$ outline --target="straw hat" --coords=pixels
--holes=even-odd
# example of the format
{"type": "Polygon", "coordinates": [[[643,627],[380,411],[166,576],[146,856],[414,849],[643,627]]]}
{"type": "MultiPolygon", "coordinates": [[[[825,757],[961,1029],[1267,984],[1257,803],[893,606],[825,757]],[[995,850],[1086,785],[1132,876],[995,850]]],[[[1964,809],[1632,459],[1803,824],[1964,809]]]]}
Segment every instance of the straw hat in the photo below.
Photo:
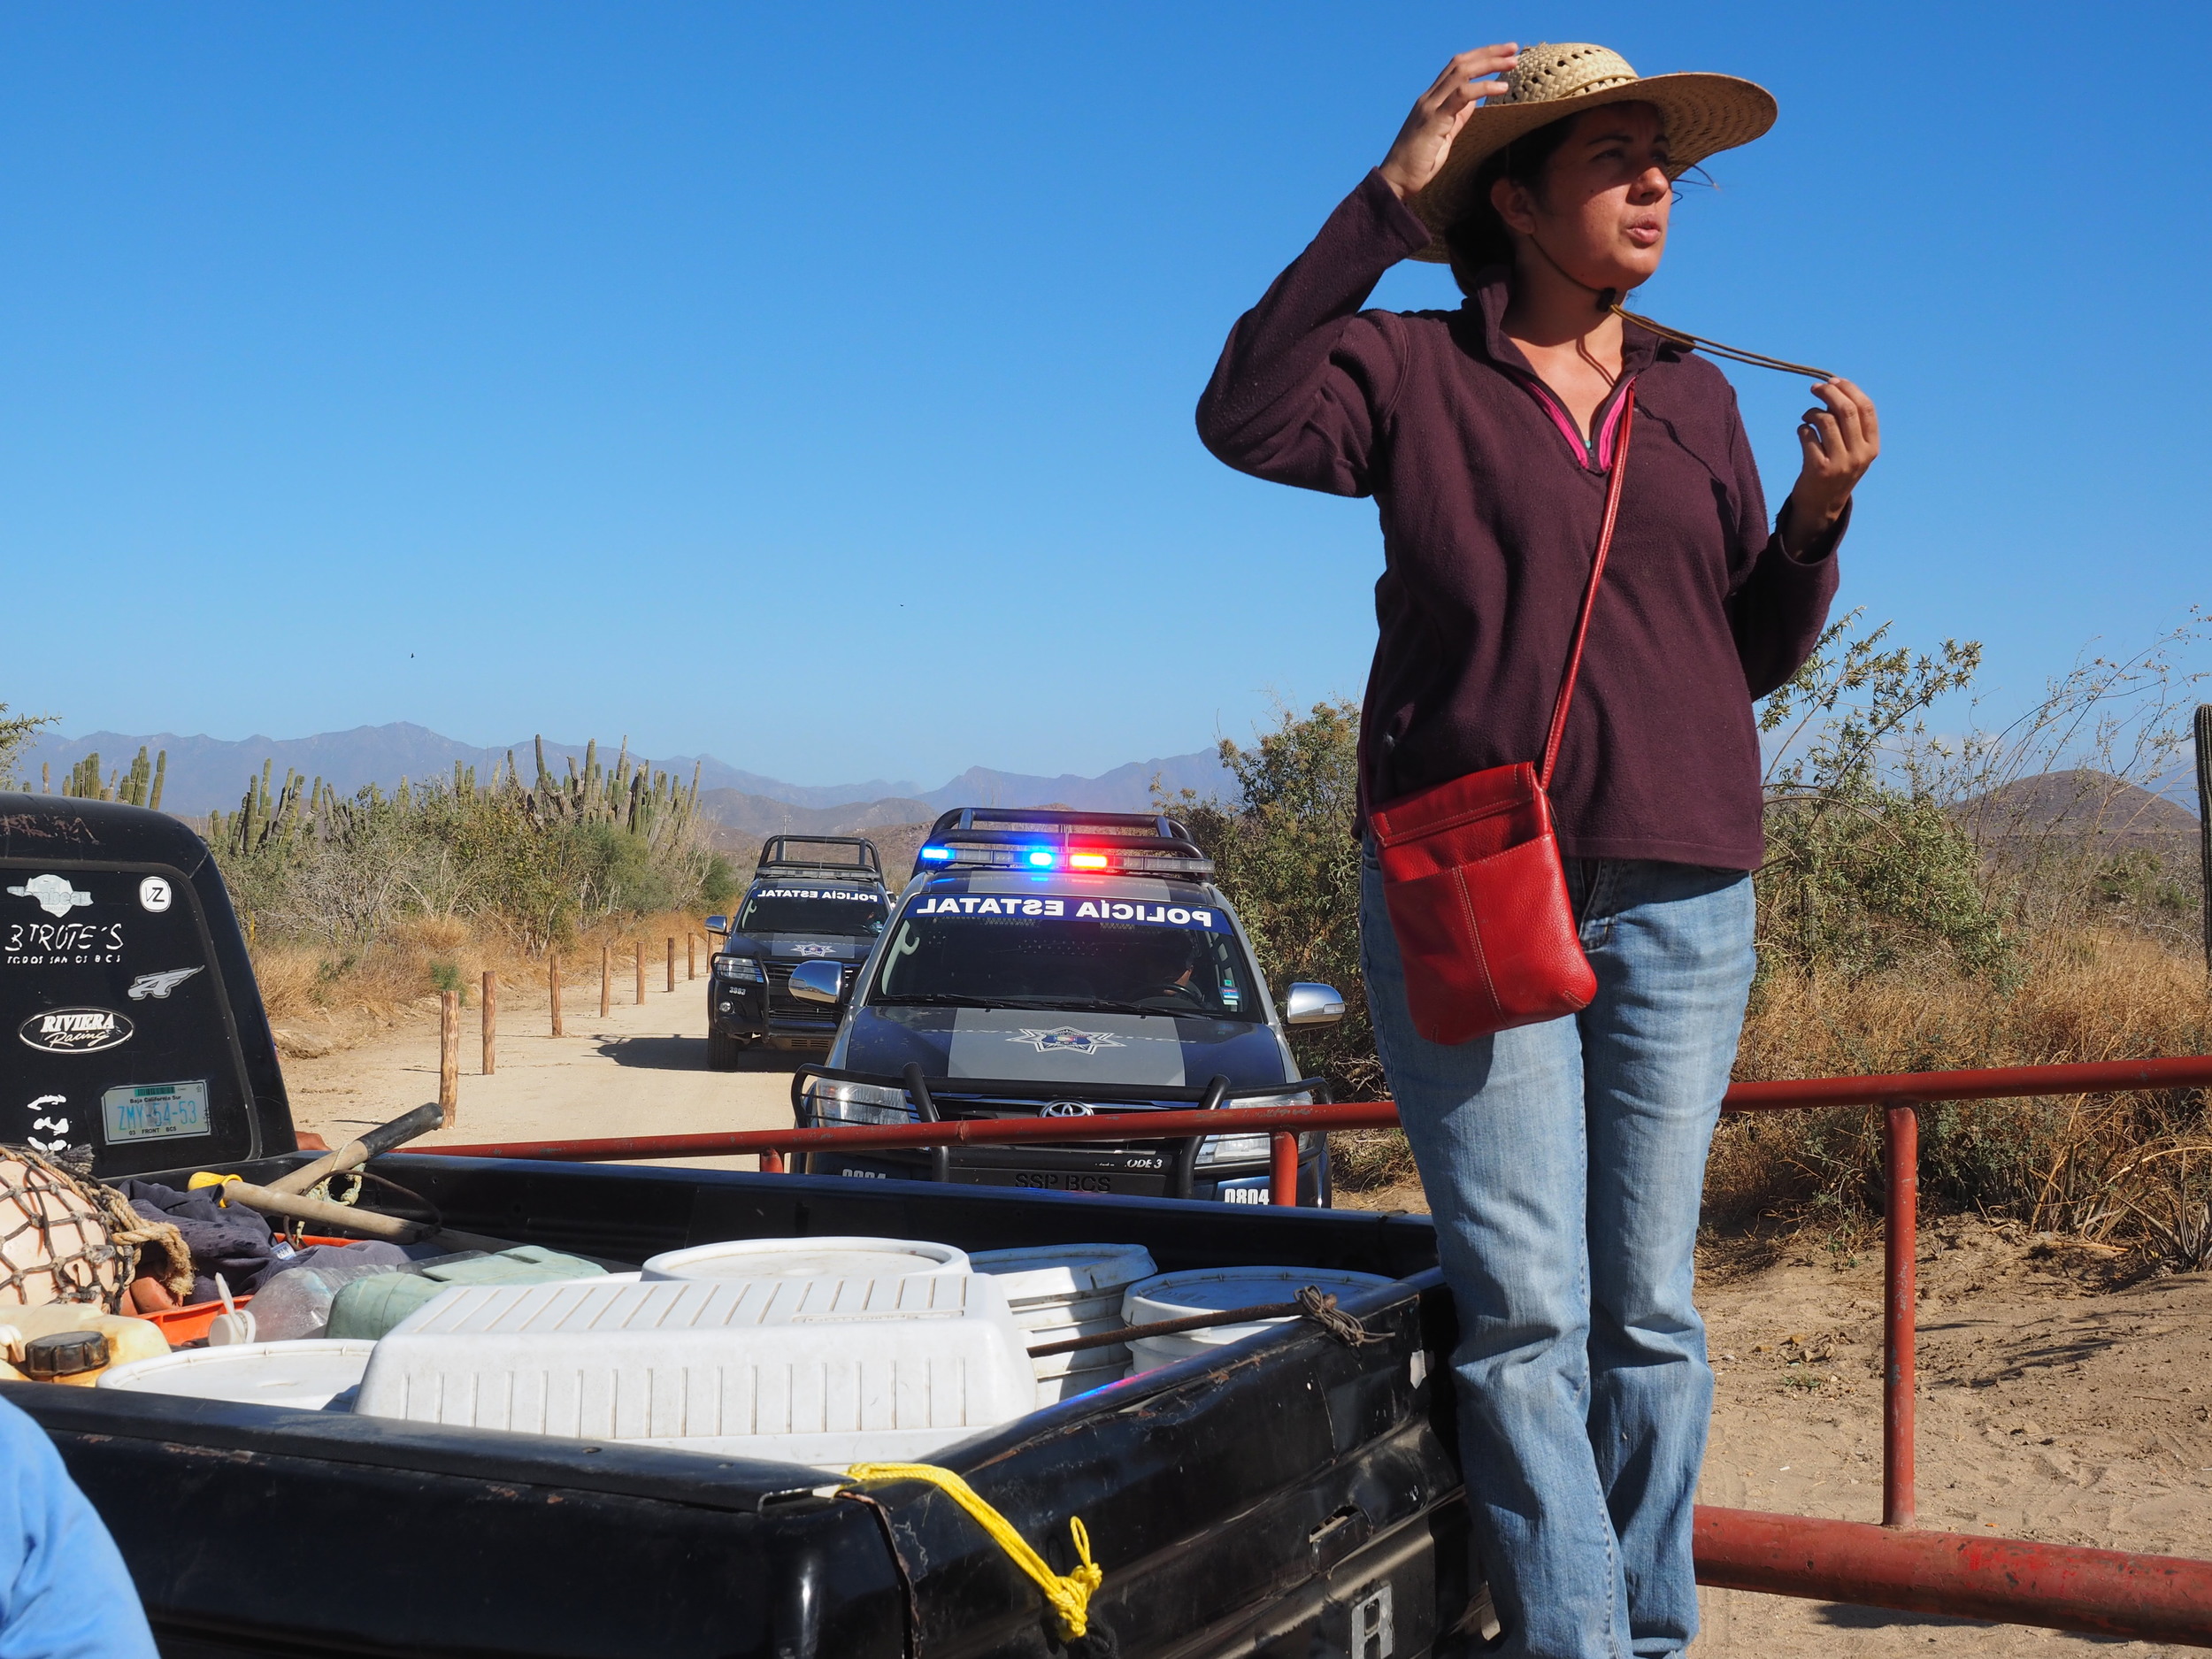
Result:
{"type": "Polygon", "coordinates": [[[1435,240],[1414,257],[1440,263],[1448,259],[1441,237],[1471,206],[1476,177],[1484,160],[1525,134],[1590,108],[1624,102],[1648,102],[1663,115],[1675,174],[1718,151],[1749,142],[1767,131],[1778,115],[1776,101],[1763,88],[1746,80],[1715,73],[1681,73],[1640,78],[1623,57],[1601,46],[1587,43],[1542,43],[1520,52],[1515,67],[1504,76],[1509,91],[1471,111],[1440,173],[1409,204],[1435,232],[1435,240]]]}

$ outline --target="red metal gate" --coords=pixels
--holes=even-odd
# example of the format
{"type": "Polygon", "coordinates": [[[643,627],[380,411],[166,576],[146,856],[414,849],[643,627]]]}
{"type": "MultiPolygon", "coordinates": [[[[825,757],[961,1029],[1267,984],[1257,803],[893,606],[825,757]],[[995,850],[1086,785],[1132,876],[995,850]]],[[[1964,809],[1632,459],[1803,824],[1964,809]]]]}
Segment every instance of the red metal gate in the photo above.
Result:
{"type": "MultiPolygon", "coordinates": [[[[1883,1108],[1886,1155],[1883,1523],[1878,1526],[1701,1506],[1695,1525],[1700,1581],[1710,1585],[2212,1647],[2212,1562],[2069,1548],[2026,1540],[1915,1531],[1914,1436],[1918,1106],[1974,1100],[2212,1087],[2212,1055],[2147,1060],[1737,1084],[1727,1092],[1725,1113],[1859,1106],[1883,1108]]],[[[1393,1102],[1366,1102],[1097,1114],[1079,1118],[1011,1118],[401,1148],[439,1156],[508,1157],[578,1162],[758,1155],[762,1170],[780,1173],[787,1156],[811,1150],[1021,1144],[1067,1140],[1143,1140],[1266,1132],[1271,1136],[1272,1203],[1294,1204],[1299,1133],[1396,1126],[1393,1102]]]]}

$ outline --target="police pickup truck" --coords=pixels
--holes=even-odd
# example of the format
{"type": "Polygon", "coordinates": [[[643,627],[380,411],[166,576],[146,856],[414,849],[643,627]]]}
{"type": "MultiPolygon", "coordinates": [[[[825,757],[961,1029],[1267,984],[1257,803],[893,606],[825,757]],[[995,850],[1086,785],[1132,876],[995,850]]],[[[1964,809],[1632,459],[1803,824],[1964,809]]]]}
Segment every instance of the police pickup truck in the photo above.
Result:
{"type": "Polygon", "coordinates": [[[863,838],[778,836],[765,841],[747,894],[734,917],[711,916],[705,924],[710,933],[726,935],[712,959],[708,991],[709,1066],[733,1069],[741,1050],[755,1046],[818,1051],[828,1047],[837,1026],[834,1010],[791,995],[787,986],[794,968],[810,960],[856,964],[867,955],[885,923],[887,899],[879,854],[872,843],[863,838]]]}
{"type": "MultiPolygon", "coordinates": [[[[1293,984],[1278,1012],[1233,909],[1209,879],[1214,869],[1179,822],[1154,815],[972,808],[946,812],[933,825],[891,922],[861,964],[824,960],[798,965],[788,980],[791,997],[844,1015],[825,1065],[803,1066],[794,1080],[794,1110],[802,1126],[874,1123],[1306,1102],[1326,1098],[1320,1080],[1299,1076],[1285,1027],[1331,1024],[1343,1016],[1342,997],[1329,986],[1293,984]]],[[[1244,1133],[1151,1142],[1102,1141],[810,1155],[810,1172],[866,1179],[926,1179],[1042,1190],[1267,1202],[1269,1138],[1244,1133]]],[[[1332,1192],[1325,1134],[1301,1138],[1299,1202],[1327,1207],[1332,1192]]]]}

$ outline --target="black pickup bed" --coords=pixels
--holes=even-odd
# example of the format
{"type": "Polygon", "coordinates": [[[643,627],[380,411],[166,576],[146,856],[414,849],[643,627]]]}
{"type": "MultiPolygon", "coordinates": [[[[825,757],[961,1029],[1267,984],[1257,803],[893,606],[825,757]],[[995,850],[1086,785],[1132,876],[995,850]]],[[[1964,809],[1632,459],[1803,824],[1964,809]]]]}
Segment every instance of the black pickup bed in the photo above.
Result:
{"type": "MultiPolygon", "coordinates": [[[[833,1477],[802,1466],[51,1385],[0,1385],[44,1425],[119,1540],[167,1655],[687,1655],[896,1659],[913,1652],[909,1605],[929,1659],[976,1655],[1419,1655],[1468,1601],[1459,1484],[1438,1376],[1452,1333],[1426,1218],[1022,1194],[926,1184],[398,1156],[380,1167],[431,1201],[452,1226],[629,1261],[687,1244],[743,1237],[858,1234],[931,1239],[976,1250],[1032,1243],[1121,1240],[1144,1243],[1164,1270],[1258,1263],[1352,1268],[1403,1281],[1352,1307],[1385,1340],[1356,1348],[1305,1323],[1024,1417],[941,1455],[1063,1572],[1071,1566],[1067,1520],[1081,1517],[1105,1577],[1087,1639],[1065,1645],[1034,1587],[948,1498],[918,1483],[878,1487],[911,1582],[910,1601],[874,1510],[829,1496],[833,1477]]],[[[288,1156],[230,1166],[254,1180],[291,1166],[288,1156]]]]}

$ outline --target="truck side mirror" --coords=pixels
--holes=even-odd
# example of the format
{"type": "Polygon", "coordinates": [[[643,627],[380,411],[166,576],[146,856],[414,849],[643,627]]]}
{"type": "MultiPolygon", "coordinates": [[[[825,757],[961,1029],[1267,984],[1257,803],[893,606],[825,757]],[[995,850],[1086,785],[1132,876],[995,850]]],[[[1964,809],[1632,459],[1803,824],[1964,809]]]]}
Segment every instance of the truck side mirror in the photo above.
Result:
{"type": "Polygon", "coordinates": [[[846,993],[844,965],[839,963],[817,960],[802,963],[794,968],[788,984],[789,994],[796,1000],[832,1006],[842,1005],[846,993]]]}
{"type": "Polygon", "coordinates": [[[1295,982],[1288,986],[1283,1010],[1284,1024],[1292,1026],[1317,1027],[1332,1025],[1342,1020],[1347,1011],[1342,994],[1329,985],[1311,982],[1295,982]]]}
{"type": "Polygon", "coordinates": [[[726,934],[729,932],[729,920],[726,916],[718,914],[708,917],[705,920],[704,926],[707,931],[712,933],[726,934]]]}

